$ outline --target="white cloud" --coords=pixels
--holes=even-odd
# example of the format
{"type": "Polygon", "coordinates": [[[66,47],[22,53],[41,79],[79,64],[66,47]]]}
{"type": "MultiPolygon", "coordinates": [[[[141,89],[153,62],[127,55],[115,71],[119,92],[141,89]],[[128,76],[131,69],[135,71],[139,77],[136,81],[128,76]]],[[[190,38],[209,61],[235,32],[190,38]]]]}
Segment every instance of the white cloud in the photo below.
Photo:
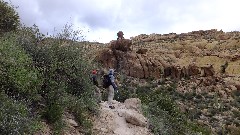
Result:
{"type": "Polygon", "coordinates": [[[88,40],[103,42],[108,42],[116,38],[116,33],[121,29],[124,33],[125,38],[129,38],[140,34],[144,34],[158,33],[162,34],[171,32],[180,33],[198,30],[215,29],[221,29],[225,31],[240,30],[240,20],[238,16],[240,9],[238,6],[240,3],[238,0],[202,0],[198,1],[188,0],[137,0],[139,1],[131,0],[70,0],[66,1],[52,0],[37,0],[33,1],[25,0],[11,0],[15,6],[19,6],[18,11],[20,15],[22,22],[29,26],[36,24],[44,33],[48,32],[50,33],[55,29],[61,29],[65,24],[70,23],[74,24],[76,28],[82,28],[85,32],[88,40]]]}

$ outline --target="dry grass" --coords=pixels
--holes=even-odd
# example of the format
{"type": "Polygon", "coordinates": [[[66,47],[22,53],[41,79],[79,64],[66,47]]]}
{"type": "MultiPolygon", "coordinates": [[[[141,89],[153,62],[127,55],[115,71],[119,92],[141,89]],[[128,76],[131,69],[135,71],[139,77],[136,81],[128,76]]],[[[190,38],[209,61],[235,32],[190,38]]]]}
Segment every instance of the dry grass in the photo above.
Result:
{"type": "Polygon", "coordinates": [[[220,72],[220,68],[222,64],[223,65],[224,64],[226,60],[223,59],[216,56],[205,56],[203,57],[198,57],[197,56],[196,65],[200,67],[203,66],[207,65],[208,64],[212,64],[214,69],[216,72],[220,72]]]}
{"type": "Polygon", "coordinates": [[[229,63],[227,69],[226,68],[226,73],[231,74],[229,75],[240,74],[240,60],[237,61],[233,62],[231,62],[229,63]]]}

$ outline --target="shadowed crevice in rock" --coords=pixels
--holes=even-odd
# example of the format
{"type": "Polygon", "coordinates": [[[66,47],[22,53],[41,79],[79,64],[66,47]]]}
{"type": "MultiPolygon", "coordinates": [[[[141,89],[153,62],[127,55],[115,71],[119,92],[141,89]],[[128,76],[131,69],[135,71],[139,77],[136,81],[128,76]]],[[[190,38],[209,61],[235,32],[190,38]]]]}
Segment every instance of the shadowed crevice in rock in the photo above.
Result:
{"type": "Polygon", "coordinates": [[[138,55],[136,55],[139,61],[142,68],[143,76],[143,78],[146,78],[146,70],[145,72],[146,68],[144,68],[143,62],[141,62],[141,57],[140,59],[141,56],[137,54],[138,55]]]}

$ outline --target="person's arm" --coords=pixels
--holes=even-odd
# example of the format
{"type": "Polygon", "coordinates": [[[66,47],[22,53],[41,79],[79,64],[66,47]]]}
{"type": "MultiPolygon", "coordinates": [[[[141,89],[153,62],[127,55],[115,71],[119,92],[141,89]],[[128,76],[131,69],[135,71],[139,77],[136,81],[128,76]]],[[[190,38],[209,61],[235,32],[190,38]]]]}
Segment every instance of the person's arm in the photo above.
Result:
{"type": "Polygon", "coordinates": [[[117,87],[117,86],[115,82],[115,77],[113,75],[109,75],[112,85],[116,91],[117,87]]]}

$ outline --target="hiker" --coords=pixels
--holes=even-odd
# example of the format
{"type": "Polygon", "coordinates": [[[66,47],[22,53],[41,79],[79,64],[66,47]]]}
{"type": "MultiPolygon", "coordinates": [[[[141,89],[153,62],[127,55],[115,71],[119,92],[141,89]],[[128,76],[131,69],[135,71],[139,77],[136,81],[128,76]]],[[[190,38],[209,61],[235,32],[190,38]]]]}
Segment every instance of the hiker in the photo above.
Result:
{"type": "Polygon", "coordinates": [[[108,89],[108,102],[109,108],[113,109],[115,108],[112,104],[114,96],[114,91],[117,92],[118,92],[118,90],[117,86],[115,82],[114,71],[113,69],[110,69],[108,74],[106,75],[104,75],[103,82],[103,87],[108,89]]]}
{"type": "Polygon", "coordinates": [[[100,103],[102,100],[101,95],[102,97],[101,92],[98,84],[97,73],[98,73],[97,70],[93,70],[92,73],[91,79],[93,83],[94,86],[95,84],[95,88],[94,95],[96,98],[98,103],[100,103]]]}
{"type": "Polygon", "coordinates": [[[97,70],[93,70],[92,73],[91,79],[94,85],[96,85],[98,87],[97,74],[97,70]]]}

